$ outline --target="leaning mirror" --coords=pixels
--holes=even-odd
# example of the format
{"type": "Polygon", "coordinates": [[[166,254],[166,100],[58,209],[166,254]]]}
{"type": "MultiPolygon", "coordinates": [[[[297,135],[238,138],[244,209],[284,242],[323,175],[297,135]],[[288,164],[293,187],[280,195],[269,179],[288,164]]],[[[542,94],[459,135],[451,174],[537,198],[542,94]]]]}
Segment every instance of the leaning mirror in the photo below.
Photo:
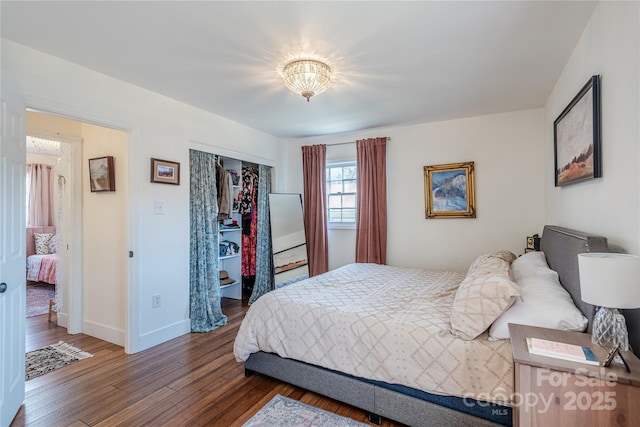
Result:
{"type": "Polygon", "coordinates": [[[269,198],[269,203],[272,241],[274,273],[274,282],[276,288],[304,279],[308,277],[308,265],[306,241],[303,221],[302,200],[300,194],[280,193],[270,193],[269,198]]]}

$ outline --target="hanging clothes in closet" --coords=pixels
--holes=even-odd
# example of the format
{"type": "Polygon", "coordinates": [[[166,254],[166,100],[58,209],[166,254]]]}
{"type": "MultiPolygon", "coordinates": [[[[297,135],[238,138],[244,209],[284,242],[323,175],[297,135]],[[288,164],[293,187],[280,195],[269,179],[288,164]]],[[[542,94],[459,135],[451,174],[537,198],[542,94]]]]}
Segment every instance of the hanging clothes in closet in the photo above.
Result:
{"type": "Polygon", "coordinates": [[[243,283],[246,283],[247,288],[252,288],[256,272],[257,223],[257,205],[258,179],[259,175],[257,166],[248,164],[243,164],[242,171],[243,189],[239,196],[239,211],[242,215],[242,269],[243,283]]]}
{"type": "Polygon", "coordinates": [[[218,159],[216,163],[216,183],[217,195],[218,213],[217,220],[223,220],[228,218],[231,216],[231,212],[233,205],[232,197],[233,193],[231,176],[228,171],[226,171],[218,159]]]}

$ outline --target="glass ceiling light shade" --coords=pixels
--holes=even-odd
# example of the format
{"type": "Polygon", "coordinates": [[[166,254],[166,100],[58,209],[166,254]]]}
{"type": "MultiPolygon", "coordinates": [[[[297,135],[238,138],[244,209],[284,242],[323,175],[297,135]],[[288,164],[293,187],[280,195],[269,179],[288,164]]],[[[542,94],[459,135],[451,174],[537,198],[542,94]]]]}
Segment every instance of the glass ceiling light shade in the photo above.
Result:
{"type": "Polygon", "coordinates": [[[327,64],[316,60],[305,59],[291,62],[286,65],[283,70],[284,81],[289,90],[306,98],[309,103],[309,98],[323,92],[328,88],[331,82],[331,69],[327,64]]]}

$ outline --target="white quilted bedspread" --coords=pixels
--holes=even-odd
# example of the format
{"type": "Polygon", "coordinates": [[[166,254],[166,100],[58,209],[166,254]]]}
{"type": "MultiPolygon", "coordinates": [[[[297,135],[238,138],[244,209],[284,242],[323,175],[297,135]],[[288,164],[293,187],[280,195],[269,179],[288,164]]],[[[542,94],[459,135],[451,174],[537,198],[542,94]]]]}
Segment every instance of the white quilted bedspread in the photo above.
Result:
{"type": "Polygon", "coordinates": [[[513,364],[509,340],[488,341],[486,332],[471,342],[455,337],[449,333],[451,308],[457,287],[464,277],[463,273],[402,268],[370,264],[351,264],[322,275],[269,292],[252,304],[242,323],[234,345],[234,353],[237,361],[245,361],[250,354],[261,350],[365,378],[403,385],[437,394],[458,396],[506,404],[513,389],[513,364]]]}

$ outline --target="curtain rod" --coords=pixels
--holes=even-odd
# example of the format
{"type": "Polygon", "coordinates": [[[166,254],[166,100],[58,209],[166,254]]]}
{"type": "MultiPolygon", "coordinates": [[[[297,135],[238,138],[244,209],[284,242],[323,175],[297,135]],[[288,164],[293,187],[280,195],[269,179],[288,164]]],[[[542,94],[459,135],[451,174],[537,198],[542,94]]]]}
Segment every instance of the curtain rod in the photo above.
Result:
{"type": "MultiPolygon", "coordinates": [[[[345,145],[354,144],[357,142],[355,141],[348,141],[350,142],[345,142],[329,144],[325,144],[325,145],[330,146],[334,146],[345,145]]],[[[386,137],[386,139],[387,141],[391,139],[390,137],[386,137]]]]}

